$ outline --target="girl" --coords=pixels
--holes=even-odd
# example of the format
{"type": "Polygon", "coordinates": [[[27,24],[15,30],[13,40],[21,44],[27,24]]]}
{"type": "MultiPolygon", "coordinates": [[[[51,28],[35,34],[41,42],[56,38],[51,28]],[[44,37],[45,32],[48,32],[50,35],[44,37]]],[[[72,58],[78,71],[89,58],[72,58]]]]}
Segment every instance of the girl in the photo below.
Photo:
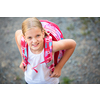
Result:
{"type": "Polygon", "coordinates": [[[54,70],[53,73],[47,68],[45,63],[41,64],[37,66],[38,73],[37,73],[33,70],[32,70],[30,65],[35,66],[41,62],[44,61],[44,39],[46,34],[47,34],[45,30],[42,26],[41,22],[36,18],[29,18],[25,20],[22,24],[22,30],[20,30],[16,31],[15,35],[15,39],[19,50],[21,55],[22,57],[21,47],[21,37],[23,36],[25,40],[28,45],[28,62],[30,62],[31,63],[27,65],[28,66],[23,66],[23,63],[22,65],[23,60],[23,56],[22,58],[22,62],[21,61],[20,67],[23,71],[25,75],[25,79],[26,83],[31,84],[58,84],[59,82],[59,78],[61,75],[61,71],[64,65],[68,60],[74,51],[74,50],[76,46],[76,42],[74,40],[70,39],[65,39],[58,41],[53,41],[53,48],[52,53],[54,57],[54,53],[60,50],[66,50],[63,57],[62,58],[58,64],[56,65],[54,70]]]}

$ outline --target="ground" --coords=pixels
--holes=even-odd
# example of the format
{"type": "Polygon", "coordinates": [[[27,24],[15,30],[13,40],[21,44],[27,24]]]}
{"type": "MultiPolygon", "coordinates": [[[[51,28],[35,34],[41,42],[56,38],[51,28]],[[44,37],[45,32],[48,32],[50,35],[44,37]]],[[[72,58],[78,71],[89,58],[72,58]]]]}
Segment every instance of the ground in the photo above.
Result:
{"type": "MultiPolygon", "coordinates": [[[[99,30],[100,24],[100,19],[98,18],[78,18],[72,17],[74,18],[68,17],[40,17],[37,19],[43,19],[51,21],[57,24],[60,28],[65,38],[69,39],[70,38],[75,40],[77,44],[76,48],[73,54],[66,64],[65,65],[62,70],[62,73],[60,78],[60,82],[62,83],[81,84],[99,84],[100,82],[100,39],[100,28],[99,30]]],[[[21,29],[21,26],[22,22],[27,18],[23,17],[0,17],[0,83],[3,84],[25,84],[24,78],[24,74],[22,70],[19,67],[21,61],[21,57],[16,44],[14,36],[15,36],[15,32],[19,29],[21,29]]]]}

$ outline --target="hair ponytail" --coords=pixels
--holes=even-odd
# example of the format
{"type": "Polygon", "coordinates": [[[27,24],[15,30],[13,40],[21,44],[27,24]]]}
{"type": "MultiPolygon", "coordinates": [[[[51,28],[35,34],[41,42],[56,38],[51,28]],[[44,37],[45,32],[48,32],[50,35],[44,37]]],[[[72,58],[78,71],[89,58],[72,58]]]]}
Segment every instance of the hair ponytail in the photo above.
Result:
{"type": "Polygon", "coordinates": [[[49,35],[45,29],[43,27],[43,29],[45,36],[48,36],[49,35]]]}

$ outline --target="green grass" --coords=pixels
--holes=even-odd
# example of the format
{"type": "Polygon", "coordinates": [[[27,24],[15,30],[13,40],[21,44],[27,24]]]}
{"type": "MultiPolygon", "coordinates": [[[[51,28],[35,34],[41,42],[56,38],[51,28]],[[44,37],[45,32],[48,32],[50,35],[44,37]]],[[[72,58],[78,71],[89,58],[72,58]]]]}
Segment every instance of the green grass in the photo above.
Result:
{"type": "Polygon", "coordinates": [[[97,42],[98,40],[98,38],[93,39],[97,42]]]}
{"type": "Polygon", "coordinates": [[[80,17],[81,22],[85,25],[87,26],[90,21],[88,17],[80,17]]]}
{"type": "Polygon", "coordinates": [[[74,80],[72,80],[67,77],[63,77],[62,80],[61,84],[69,84],[74,80]]]}
{"type": "Polygon", "coordinates": [[[66,29],[69,31],[74,30],[74,27],[71,23],[70,26],[69,25],[66,29]]]}
{"type": "Polygon", "coordinates": [[[83,36],[84,35],[85,36],[90,34],[92,32],[90,31],[85,31],[85,30],[81,32],[83,36]]]}
{"type": "Polygon", "coordinates": [[[16,80],[20,80],[20,77],[18,76],[16,76],[16,80]]]}
{"type": "Polygon", "coordinates": [[[89,28],[85,25],[84,24],[81,28],[81,30],[85,30],[89,28]]]}

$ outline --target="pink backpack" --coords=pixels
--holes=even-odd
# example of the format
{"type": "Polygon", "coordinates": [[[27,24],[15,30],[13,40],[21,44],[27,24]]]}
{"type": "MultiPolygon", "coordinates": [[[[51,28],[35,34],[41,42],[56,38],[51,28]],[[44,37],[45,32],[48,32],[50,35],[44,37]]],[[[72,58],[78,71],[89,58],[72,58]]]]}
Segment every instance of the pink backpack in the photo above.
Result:
{"type": "MultiPolygon", "coordinates": [[[[33,68],[36,73],[37,73],[39,72],[35,69],[39,64],[46,63],[47,67],[51,70],[54,71],[54,66],[56,66],[59,62],[63,55],[65,51],[63,50],[62,50],[55,52],[54,57],[54,58],[53,60],[52,53],[52,47],[53,49],[52,41],[58,41],[64,39],[63,36],[63,35],[59,28],[56,24],[46,20],[40,20],[41,23],[44,29],[46,30],[49,35],[45,38],[44,39],[44,61],[40,63],[36,66],[35,67],[33,66],[32,70],[33,68]]],[[[21,47],[23,59],[23,66],[26,66],[31,63],[28,62],[28,45],[25,41],[23,36],[21,39],[21,47]]]]}

